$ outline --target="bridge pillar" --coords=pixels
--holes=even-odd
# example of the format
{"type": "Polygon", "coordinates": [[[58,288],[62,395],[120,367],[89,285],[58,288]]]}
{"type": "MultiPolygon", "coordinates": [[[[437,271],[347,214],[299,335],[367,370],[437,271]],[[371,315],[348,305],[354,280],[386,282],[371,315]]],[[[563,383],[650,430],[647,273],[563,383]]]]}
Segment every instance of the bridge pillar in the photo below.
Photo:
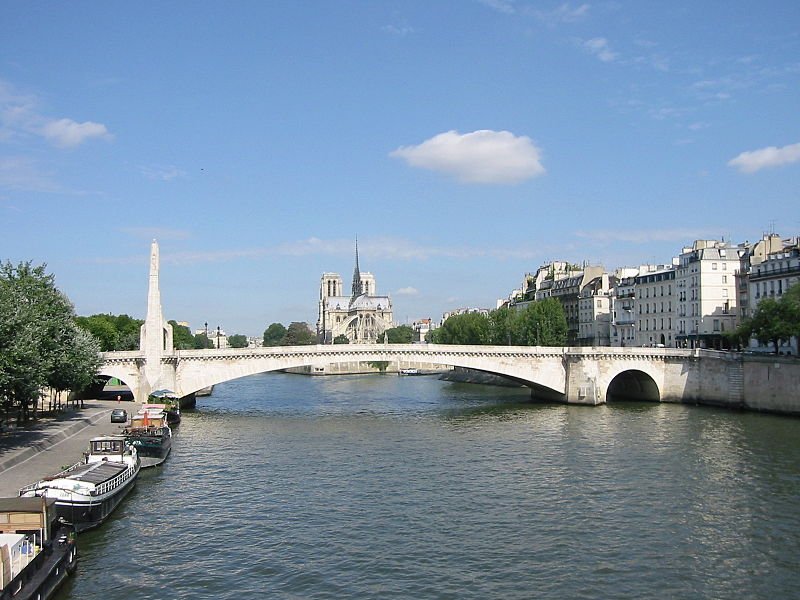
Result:
{"type": "Polygon", "coordinates": [[[565,356],[566,390],[565,396],[567,403],[593,405],[606,403],[606,388],[602,381],[599,363],[597,359],[582,353],[573,353],[567,352],[565,356]]]}

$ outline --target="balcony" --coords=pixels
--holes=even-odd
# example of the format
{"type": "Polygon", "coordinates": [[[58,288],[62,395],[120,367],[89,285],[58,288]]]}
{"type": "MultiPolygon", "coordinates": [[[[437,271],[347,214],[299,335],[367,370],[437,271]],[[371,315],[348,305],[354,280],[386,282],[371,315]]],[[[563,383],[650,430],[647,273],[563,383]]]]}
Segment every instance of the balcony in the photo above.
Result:
{"type": "Polygon", "coordinates": [[[751,272],[749,276],[750,281],[758,281],[762,280],[773,279],[777,276],[780,276],[800,273],[800,264],[795,265],[781,266],[780,268],[767,270],[768,269],[759,269],[759,271],[751,272]]]}

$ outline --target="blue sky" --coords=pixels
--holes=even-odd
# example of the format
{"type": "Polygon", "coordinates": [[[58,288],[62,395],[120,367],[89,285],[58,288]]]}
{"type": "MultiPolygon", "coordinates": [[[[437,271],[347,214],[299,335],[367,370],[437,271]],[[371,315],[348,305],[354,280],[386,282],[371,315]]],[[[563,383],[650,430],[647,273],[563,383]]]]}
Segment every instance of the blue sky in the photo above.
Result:
{"type": "Polygon", "coordinates": [[[106,312],[145,316],[149,242],[157,237],[162,253],[162,302],[166,317],[257,336],[272,322],[315,321],[320,274],[338,271],[348,285],[352,274],[354,238],[358,237],[362,270],[375,274],[379,293],[391,294],[397,322],[432,316],[459,306],[493,306],[539,265],[556,258],[615,267],[667,261],[695,238],[755,239],[771,229],[786,236],[800,234],[800,3],[795,1],[727,2],[527,2],[522,0],[185,2],[8,2],[0,6],[0,260],[44,262],[81,315],[106,312]]]}

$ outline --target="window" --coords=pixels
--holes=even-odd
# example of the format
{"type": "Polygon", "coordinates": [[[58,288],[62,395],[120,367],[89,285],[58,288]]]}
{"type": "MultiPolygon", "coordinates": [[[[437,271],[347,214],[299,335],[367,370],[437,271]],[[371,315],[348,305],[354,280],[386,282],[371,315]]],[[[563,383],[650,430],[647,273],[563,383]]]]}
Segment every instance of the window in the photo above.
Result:
{"type": "Polygon", "coordinates": [[[727,275],[722,275],[722,282],[723,284],[727,284],[727,275]]]}
{"type": "Polygon", "coordinates": [[[713,322],[713,331],[715,332],[719,332],[720,330],[720,323],[719,319],[714,319],[713,322]]]}
{"type": "Polygon", "coordinates": [[[718,267],[718,265],[715,261],[713,264],[712,262],[712,270],[716,271],[718,267]]]}

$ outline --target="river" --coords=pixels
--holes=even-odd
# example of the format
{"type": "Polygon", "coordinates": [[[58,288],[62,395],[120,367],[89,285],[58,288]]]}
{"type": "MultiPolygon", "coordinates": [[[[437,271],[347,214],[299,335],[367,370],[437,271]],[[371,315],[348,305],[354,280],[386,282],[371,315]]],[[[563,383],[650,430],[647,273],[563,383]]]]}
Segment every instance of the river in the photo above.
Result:
{"type": "Polygon", "coordinates": [[[169,460],[160,468],[143,471],[135,490],[101,528],[79,536],[80,570],[60,593],[58,599],[342,599],[346,598],[461,599],[596,598],[789,598],[800,594],[800,419],[683,405],[623,403],[592,407],[529,403],[526,390],[447,383],[432,377],[363,376],[311,377],[268,373],[226,383],[184,414],[169,460]]]}

